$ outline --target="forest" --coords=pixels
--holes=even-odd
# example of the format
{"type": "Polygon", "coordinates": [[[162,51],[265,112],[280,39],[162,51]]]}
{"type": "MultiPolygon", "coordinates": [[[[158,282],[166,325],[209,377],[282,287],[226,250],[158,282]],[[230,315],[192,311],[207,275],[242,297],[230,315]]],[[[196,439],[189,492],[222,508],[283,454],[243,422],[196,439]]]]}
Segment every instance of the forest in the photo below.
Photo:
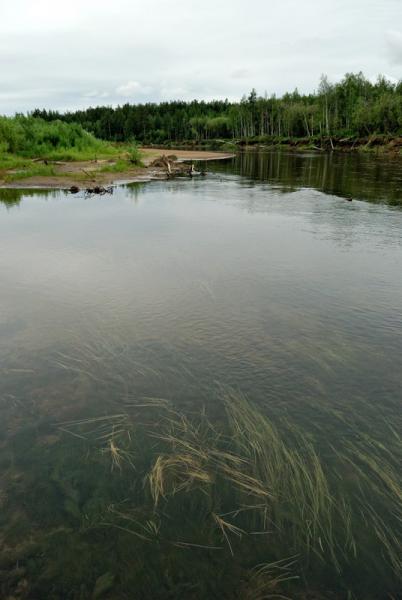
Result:
{"type": "Polygon", "coordinates": [[[236,103],[227,100],[199,101],[175,101],[156,103],[134,104],[127,103],[118,107],[100,106],[72,112],[60,113],[52,110],[36,109],[30,115],[49,121],[57,120],[79,124],[98,138],[116,142],[136,140],[144,144],[155,144],[184,141],[202,142],[219,139],[236,139],[257,140],[267,138],[306,138],[315,139],[323,137],[369,136],[373,134],[387,134],[395,136],[402,132],[402,80],[395,84],[381,76],[373,83],[361,73],[348,73],[338,83],[331,83],[325,75],[321,77],[318,88],[314,93],[301,94],[297,89],[280,97],[264,95],[260,96],[255,89],[236,103]]]}

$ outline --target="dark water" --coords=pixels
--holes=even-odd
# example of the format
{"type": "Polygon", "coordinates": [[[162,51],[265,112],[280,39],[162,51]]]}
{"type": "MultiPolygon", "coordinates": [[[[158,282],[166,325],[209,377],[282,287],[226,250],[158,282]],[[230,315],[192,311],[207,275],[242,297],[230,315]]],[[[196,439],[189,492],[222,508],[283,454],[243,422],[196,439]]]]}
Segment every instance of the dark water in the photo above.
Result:
{"type": "Polygon", "coordinates": [[[376,203],[381,202],[398,206],[402,206],[402,188],[401,157],[384,157],[361,153],[312,153],[278,152],[274,153],[264,152],[245,152],[240,154],[232,161],[218,164],[217,168],[222,171],[236,172],[252,181],[267,182],[278,190],[285,192],[296,191],[301,188],[312,188],[327,194],[332,194],[344,198],[355,198],[376,203]]]}
{"type": "MultiPolygon", "coordinates": [[[[49,529],[56,538],[65,518],[72,537],[83,527],[76,522],[70,504],[85,488],[83,472],[75,475],[65,456],[77,452],[75,437],[64,439],[58,425],[64,421],[119,412],[126,402],[151,397],[168,399],[181,409],[220,411],[215,405],[222,385],[240,391],[257,404],[301,420],[314,414],[314,405],[344,403],[360,412],[365,405],[376,408],[400,429],[402,378],[402,208],[402,163],[361,156],[250,154],[225,163],[212,164],[207,178],[118,187],[112,196],[90,197],[54,192],[0,191],[0,465],[0,499],[5,508],[2,526],[0,566],[4,597],[91,598],[95,581],[114,565],[96,569],[97,556],[79,577],[59,586],[61,563],[71,572],[78,569],[72,558],[52,561],[51,554],[21,550],[39,529],[49,529]]],[[[65,555],[77,554],[81,539],[64,538],[65,555]]],[[[187,597],[185,591],[165,592],[153,597],[187,597]]],[[[109,590],[104,597],[143,597],[109,590]]],[[[90,543],[102,554],[104,541],[101,535],[90,543]]],[[[87,493],[92,503],[97,499],[93,487],[87,493]]]]}

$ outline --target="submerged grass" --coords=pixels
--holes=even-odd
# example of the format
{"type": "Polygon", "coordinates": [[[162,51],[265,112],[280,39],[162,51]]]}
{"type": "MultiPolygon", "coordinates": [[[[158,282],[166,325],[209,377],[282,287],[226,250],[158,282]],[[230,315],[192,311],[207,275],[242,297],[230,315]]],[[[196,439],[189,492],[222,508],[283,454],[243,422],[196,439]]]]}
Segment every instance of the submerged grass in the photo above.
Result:
{"type": "Polygon", "coordinates": [[[155,505],[181,492],[188,493],[201,491],[210,506],[216,505],[236,520],[236,525],[223,520],[223,515],[211,511],[211,518],[222,532],[232,552],[228,534],[243,531],[253,535],[265,534],[275,539],[276,552],[300,553],[309,562],[314,554],[324,563],[328,561],[338,573],[342,557],[346,551],[349,534],[347,520],[335,502],[320,461],[310,441],[305,439],[302,433],[291,431],[291,439],[285,439],[268,419],[239,395],[228,394],[224,399],[227,417],[228,431],[219,435],[209,422],[193,425],[181,417],[176,421],[169,419],[169,432],[156,435],[169,446],[169,451],[158,456],[150,472],[148,480],[155,505]],[[333,531],[336,519],[338,528],[336,538],[333,531]]]}
{"type": "MultiPolygon", "coordinates": [[[[0,519],[4,544],[0,551],[0,570],[17,563],[24,567],[32,589],[30,597],[90,598],[100,577],[112,572],[114,583],[112,597],[131,597],[134,588],[138,598],[226,599],[301,598],[305,600],[395,600],[401,589],[402,492],[400,418],[396,412],[391,425],[383,415],[391,412],[357,400],[350,404],[340,401],[305,401],[302,406],[255,405],[233,389],[218,388],[208,410],[182,410],[156,397],[136,397],[127,378],[126,345],[104,337],[69,356],[57,353],[57,376],[83,381],[97,391],[96,405],[90,409],[84,401],[80,420],[59,423],[59,442],[53,442],[54,428],[34,443],[44,423],[16,433],[4,477],[9,479],[0,519]],[[26,560],[22,544],[32,537],[38,545],[26,560]],[[108,405],[104,397],[113,397],[108,405]]],[[[155,383],[159,375],[145,362],[130,362],[130,376],[137,379],[147,372],[155,383]]],[[[3,586],[0,573],[0,596],[17,596],[12,577],[3,586]]]]}
{"type": "MultiPolygon", "coordinates": [[[[155,544],[155,552],[160,552],[162,547],[207,553],[195,560],[210,564],[212,552],[215,578],[224,565],[231,564],[231,577],[240,579],[234,586],[238,598],[299,597],[309,591],[331,590],[339,597],[392,598],[402,583],[401,547],[402,523],[401,474],[397,467],[402,451],[401,439],[395,433],[389,446],[358,424],[361,417],[350,412],[349,426],[356,429],[354,435],[333,437],[325,444],[309,429],[284,418],[270,415],[253,405],[240,394],[226,389],[222,394],[224,418],[212,422],[205,413],[189,415],[177,412],[166,403],[154,401],[144,402],[141,408],[158,412],[158,418],[144,429],[144,423],[128,409],[126,414],[68,426],[102,443],[102,456],[107,456],[112,471],[134,477],[136,493],[130,497],[129,488],[122,503],[112,508],[107,524],[144,542],[155,544]]],[[[337,409],[338,419],[347,417],[337,409]]]]}

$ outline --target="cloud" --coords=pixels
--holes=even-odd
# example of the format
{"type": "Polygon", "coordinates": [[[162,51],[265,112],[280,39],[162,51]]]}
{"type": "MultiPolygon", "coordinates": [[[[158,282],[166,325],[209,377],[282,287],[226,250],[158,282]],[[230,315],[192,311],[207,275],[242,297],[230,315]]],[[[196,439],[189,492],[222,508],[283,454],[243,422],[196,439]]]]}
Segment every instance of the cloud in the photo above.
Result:
{"type": "Polygon", "coordinates": [[[381,0],[381,11],[376,0],[254,0],[251,7],[242,0],[204,0],[200,3],[191,3],[186,0],[153,0],[152,12],[142,3],[129,0],[70,0],[65,12],[55,10],[54,0],[13,0],[4,11],[0,9],[0,114],[31,110],[37,106],[61,110],[81,109],[94,104],[159,101],[163,99],[239,99],[254,86],[258,92],[279,95],[296,87],[302,92],[311,92],[317,87],[321,73],[327,73],[330,80],[335,81],[347,72],[386,73],[391,78],[400,78],[402,59],[402,33],[394,29],[402,20],[402,0],[381,0]]]}
{"type": "MultiPolygon", "coordinates": [[[[385,78],[385,80],[386,80],[393,84],[397,84],[399,80],[395,77],[391,76],[384,72],[385,73],[381,73],[381,76],[385,78]]],[[[373,85],[377,83],[379,78],[379,74],[375,75],[374,74],[370,76],[369,75],[368,79],[373,85]]]]}
{"type": "MultiPolygon", "coordinates": [[[[176,86],[170,86],[165,82],[160,91],[160,98],[163,100],[176,100],[186,98],[190,98],[191,94],[188,89],[179,86],[175,87],[176,86]]],[[[193,94],[194,99],[197,96],[193,94]]]]}
{"type": "Polygon", "coordinates": [[[386,39],[388,51],[390,58],[391,62],[397,65],[402,65],[402,32],[395,30],[391,30],[387,32],[386,39]]]}
{"type": "Polygon", "coordinates": [[[150,86],[142,86],[139,82],[131,80],[124,84],[116,88],[117,95],[125,97],[134,97],[140,95],[145,95],[150,93],[152,89],[150,86]]]}
{"type": "Polygon", "coordinates": [[[246,68],[237,68],[230,73],[231,78],[236,79],[243,79],[250,78],[251,74],[251,70],[250,70],[246,68]]]}
{"type": "Polygon", "coordinates": [[[98,99],[108,98],[110,95],[110,93],[106,91],[103,91],[101,92],[97,90],[90,90],[90,91],[83,93],[83,97],[86,98],[100,98],[98,99]]]}

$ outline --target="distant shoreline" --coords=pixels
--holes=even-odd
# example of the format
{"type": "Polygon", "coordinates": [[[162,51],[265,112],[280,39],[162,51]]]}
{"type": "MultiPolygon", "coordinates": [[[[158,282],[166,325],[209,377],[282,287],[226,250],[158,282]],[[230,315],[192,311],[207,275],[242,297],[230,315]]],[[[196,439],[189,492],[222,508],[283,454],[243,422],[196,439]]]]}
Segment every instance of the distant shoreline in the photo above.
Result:
{"type": "Polygon", "coordinates": [[[370,136],[366,138],[344,138],[328,137],[317,140],[302,138],[256,138],[240,140],[210,140],[198,145],[194,142],[172,142],[164,146],[157,146],[148,145],[141,148],[142,165],[129,167],[125,170],[115,169],[118,158],[104,158],[82,161],[77,160],[67,161],[48,161],[39,158],[31,159],[32,163],[44,162],[53,166],[53,174],[16,178],[10,181],[0,179],[0,189],[69,189],[74,186],[83,189],[96,186],[109,186],[168,179],[165,169],[151,164],[155,159],[164,155],[173,155],[178,162],[228,160],[234,157],[240,152],[265,152],[277,151],[329,153],[333,152],[350,153],[368,153],[389,158],[402,158],[402,136],[370,136]]]}
{"type": "MultiPolygon", "coordinates": [[[[160,152],[184,150],[193,151],[201,150],[210,151],[226,151],[236,153],[240,151],[255,150],[284,150],[331,152],[364,152],[398,157],[402,157],[402,136],[380,135],[371,135],[364,137],[352,137],[330,136],[309,138],[266,136],[259,136],[248,138],[230,139],[212,139],[199,142],[185,140],[167,143],[159,147],[160,152]]],[[[146,147],[152,149],[152,144],[146,147]]]]}

